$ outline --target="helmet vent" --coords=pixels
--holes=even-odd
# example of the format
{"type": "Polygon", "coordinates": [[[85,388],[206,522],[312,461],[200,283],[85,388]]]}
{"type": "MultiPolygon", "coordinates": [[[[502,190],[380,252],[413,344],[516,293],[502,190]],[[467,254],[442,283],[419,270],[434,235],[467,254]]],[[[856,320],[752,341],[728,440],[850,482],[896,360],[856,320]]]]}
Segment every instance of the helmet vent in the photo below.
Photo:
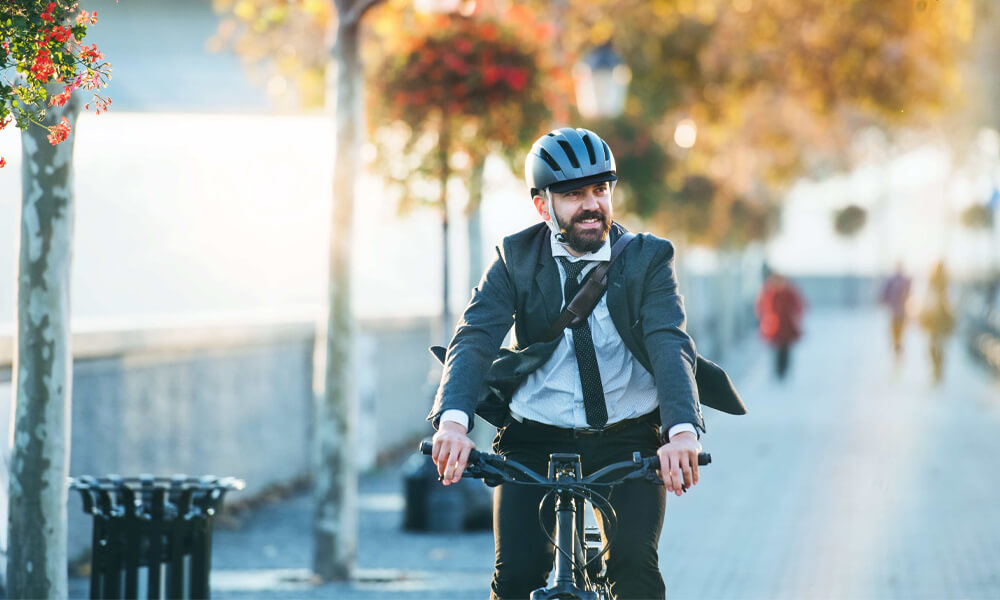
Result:
{"type": "Polygon", "coordinates": [[[569,143],[569,142],[562,140],[558,140],[559,144],[567,155],[573,168],[579,169],[580,165],[575,153],[569,143]]]}
{"type": "Polygon", "coordinates": [[[548,164],[554,171],[561,171],[561,170],[558,164],[550,154],[543,148],[539,149],[539,154],[542,160],[548,164]]]}
{"type": "Polygon", "coordinates": [[[596,157],[594,147],[589,135],[583,136],[583,141],[587,149],[590,162],[591,166],[592,165],[596,164],[596,157]]]}
{"type": "Polygon", "coordinates": [[[607,143],[602,140],[603,147],[606,161],[611,161],[610,150],[608,146],[607,143]]]}

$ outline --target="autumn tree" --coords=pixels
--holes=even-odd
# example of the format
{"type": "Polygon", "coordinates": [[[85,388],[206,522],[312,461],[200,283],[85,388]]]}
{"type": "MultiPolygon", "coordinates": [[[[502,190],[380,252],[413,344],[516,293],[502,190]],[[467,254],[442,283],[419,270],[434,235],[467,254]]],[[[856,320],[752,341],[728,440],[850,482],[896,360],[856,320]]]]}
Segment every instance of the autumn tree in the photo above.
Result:
{"type": "MultiPolygon", "coordinates": [[[[67,596],[66,565],[67,479],[69,458],[72,363],[69,298],[73,219],[72,153],[73,129],[81,102],[77,90],[89,90],[97,113],[106,110],[109,101],[96,93],[106,82],[110,69],[95,45],[83,45],[88,27],[96,23],[97,15],[79,9],[75,1],[6,0],[0,13],[0,130],[14,122],[22,131],[22,190],[20,244],[17,283],[17,341],[13,367],[15,391],[9,490],[7,589],[12,598],[61,598],[67,596]],[[6,76],[12,71],[18,75],[12,80],[6,76]]],[[[0,156],[0,168],[7,162],[0,156]]]]}
{"type": "MultiPolygon", "coordinates": [[[[564,16],[563,45],[575,56],[609,40],[633,71],[626,114],[645,116],[657,140],[673,157],[660,200],[665,214],[677,208],[675,201],[692,176],[709,178],[717,189],[710,208],[714,229],[730,230],[734,215],[749,214],[754,222],[765,221],[790,179],[849,166],[845,159],[853,131],[875,124],[887,128],[922,125],[961,101],[960,61],[965,55],[972,25],[972,0],[891,0],[887,2],[856,0],[832,5],[821,0],[735,0],[696,2],[673,0],[596,0],[559,9],[554,3],[536,2],[543,10],[560,10],[564,16]],[[679,148],[673,141],[678,123],[687,119],[697,125],[697,139],[691,148],[679,148]],[[740,201],[744,208],[731,208],[740,201]]],[[[710,239],[727,239],[723,232],[714,232],[710,239]]]]}

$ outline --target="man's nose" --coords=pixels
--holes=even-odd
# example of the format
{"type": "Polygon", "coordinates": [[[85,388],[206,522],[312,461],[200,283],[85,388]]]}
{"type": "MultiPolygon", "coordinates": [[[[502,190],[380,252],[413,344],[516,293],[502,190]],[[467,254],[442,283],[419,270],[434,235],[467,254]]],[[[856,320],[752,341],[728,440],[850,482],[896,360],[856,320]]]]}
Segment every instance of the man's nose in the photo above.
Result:
{"type": "Polygon", "coordinates": [[[581,208],[588,210],[599,210],[600,206],[598,202],[597,197],[591,192],[585,192],[581,208]]]}

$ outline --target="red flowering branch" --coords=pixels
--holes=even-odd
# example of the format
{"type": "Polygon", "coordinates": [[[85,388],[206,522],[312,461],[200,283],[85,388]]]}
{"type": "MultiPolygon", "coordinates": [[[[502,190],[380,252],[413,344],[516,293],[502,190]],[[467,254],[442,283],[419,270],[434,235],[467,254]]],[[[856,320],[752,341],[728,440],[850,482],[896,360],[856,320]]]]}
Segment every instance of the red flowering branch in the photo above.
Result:
{"type": "Polygon", "coordinates": [[[387,41],[388,50],[368,80],[371,124],[391,132],[398,123],[405,123],[409,139],[404,145],[376,133],[373,137],[379,155],[393,158],[376,162],[388,180],[399,184],[407,196],[414,188],[408,183],[441,168],[429,166],[441,162],[439,144],[447,144],[446,152],[462,152],[479,158],[497,150],[501,155],[518,154],[549,125],[552,117],[550,94],[555,88],[544,49],[545,37],[550,34],[543,26],[531,27],[533,16],[527,13],[521,21],[499,20],[480,15],[469,18],[456,15],[438,16],[412,31],[387,41]],[[417,141],[425,135],[440,141],[429,148],[417,141]]]}
{"type": "MultiPolygon", "coordinates": [[[[60,123],[50,126],[43,124],[47,107],[66,105],[75,91],[82,89],[91,92],[93,99],[84,106],[88,111],[93,103],[97,114],[107,111],[111,101],[99,93],[107,84],[112,69],[95,44],[83,45],[88,27],[97,23],[97,13],[80,9],[76,0],[4,0],[0,12],[0,75],[0,131],[12,123],[23,130],[33,123],[47,129],[50,143],[57,144],[65,140],[70,132],[70,125],[64,117],[60,123]],[[20,77],[13,81],[6,76],[12,68],[20,77]],[[62,88],[60,92],[50,92],[53,84],[62,88]]],[[[0,169],[6,165],[6,160],[0,157],[0,169]]]]}

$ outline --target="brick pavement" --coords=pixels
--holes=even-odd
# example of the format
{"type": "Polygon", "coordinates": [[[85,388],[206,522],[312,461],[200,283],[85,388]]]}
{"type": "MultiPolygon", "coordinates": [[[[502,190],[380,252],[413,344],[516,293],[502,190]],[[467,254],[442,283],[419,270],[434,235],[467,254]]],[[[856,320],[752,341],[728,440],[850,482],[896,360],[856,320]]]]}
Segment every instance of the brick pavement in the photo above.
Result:
{"type": "MultiPolygon", "coordinates": [[[[930,387],[924,339],[916,329],[907,333],[908,354],[895,370],[888,352],[887,326],[879,313],[823,311],[809,315],[806,339],[794,350],[791,379],[778,383],[770,375],[770,355],[755,341],[743,348],[737,383],[752,413],[735,418],[710,411],[704,445],[715,457],[698,486],[681,498],[670,497],[660,552],[670,597],[676,599],[1000,599],[1000,484],[996,459],[1000,454],[1000,386],[966,357],[958,342],[952,344],[945,380],[939,388],[930,387]]],[[[237,531],[218,530],[214,544],[213,595],[218,598],[274,598],[413,599],[482,598],[487,595],[493,541],[489,532],[453,536],[413,534],[401,532],[401,482],[397,470],[389,469],[363,477],[357,581],[316,587],[308,581],[310,500],[304,495],[256,510],[237,531]]],[[[86,594],[86,581],[73,580],[74,595],[86,594]]]]}

